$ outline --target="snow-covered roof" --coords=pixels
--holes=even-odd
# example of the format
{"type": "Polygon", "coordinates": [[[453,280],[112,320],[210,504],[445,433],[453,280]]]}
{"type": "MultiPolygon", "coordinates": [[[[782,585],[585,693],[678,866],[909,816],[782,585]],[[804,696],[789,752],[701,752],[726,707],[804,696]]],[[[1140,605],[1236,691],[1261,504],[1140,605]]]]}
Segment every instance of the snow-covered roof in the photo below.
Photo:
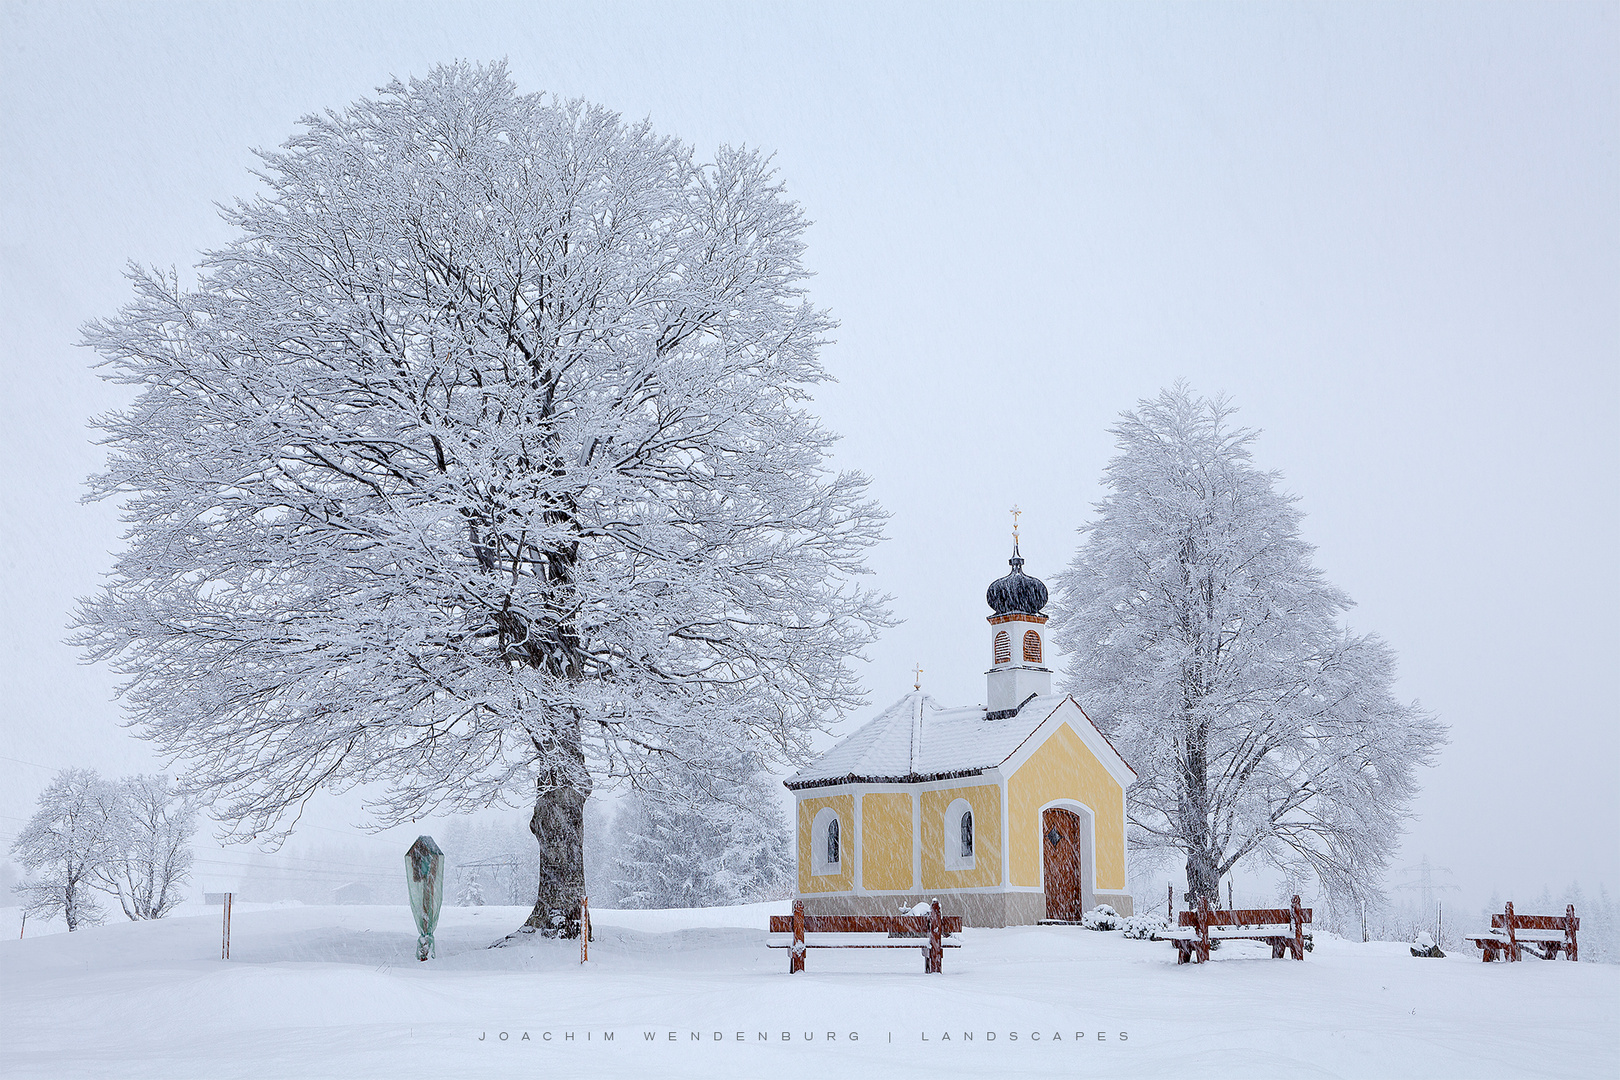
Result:
{"type": "Polygon", "coordinates": [[[1031,699],[1013,716],[990,720],[984,707],[945,708],[925,693],[911,692],[822,755],[814,763],[785,781],[793,789],[847,782],[916,782],[971,774],[1005,763],[1068,698],[1064,695],[1047,694],[1031,699]]]}

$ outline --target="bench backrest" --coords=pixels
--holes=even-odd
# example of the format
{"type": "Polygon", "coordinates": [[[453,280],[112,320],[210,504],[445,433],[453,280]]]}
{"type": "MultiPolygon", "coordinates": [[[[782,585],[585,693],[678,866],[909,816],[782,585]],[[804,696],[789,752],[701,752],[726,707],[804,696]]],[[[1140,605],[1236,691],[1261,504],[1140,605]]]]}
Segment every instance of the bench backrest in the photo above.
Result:
{"type": "MultiPolygon", "coordinates": [[[[1579,929],[1579,917],[1566,916],[1520,915],[1515,912],[1512,916],[1512,928],[1516,930],[1554,930],[1565,931],[1579,929]]],[[[1498,913],[1491,916],[1491,929],[1508,929],[1507,914],[1498,913]]]]}
{"type": "MultiPolygon", "coordinates": [[[[807,915],[803,917],[804,932],[809,933],[903,933],[926,934],[931,930],[931,917],[927,915],[896,915],[892,916],[850,915],[807,915]]],[[[771,915],[770,920],[770,933],[792,933],[794,929],[792,915],[771,915]]],[[[963,916],[942,916],[942,930],[945,935],[961,932],[963,925],[963,916]]]]}
{"type": "MultiPolygon", "coordinates": [[[[1208,915],[1208,926],[1292,925],[1292,911],[1288,908],[1267,909],[1210,909],[1208,915]]],[[[1194,910],[1180,912],[1177,923],[1184,928],[1198,925],[1198,912],[1194,910]]],[[[1302,923],[1310,923],[1312,919],[1312,908],[1301,908],[1302,923]]]]}

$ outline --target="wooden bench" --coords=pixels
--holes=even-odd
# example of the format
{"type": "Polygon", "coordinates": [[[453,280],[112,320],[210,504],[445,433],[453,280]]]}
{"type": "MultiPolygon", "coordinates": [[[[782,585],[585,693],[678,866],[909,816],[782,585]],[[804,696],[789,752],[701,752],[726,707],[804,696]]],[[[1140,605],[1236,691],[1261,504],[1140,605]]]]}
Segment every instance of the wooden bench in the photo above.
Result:
{"type": "Polygon", "coordinates": [[[1301,907],[1299,897],[1294,895],[1290,908],[1262,909],[1211,909],[1207,898],[1200,897],[1197,908],[1180,913],[1178,929],[1157,934],[1158,939],[1174,942],[1178,952],[1177,964],[1208,961],[1212,941],[1241,939],[1268,942],[1272,947],[1272,958],[1283,958],[1287,951],[1297,960],[1304,960],[1304,926],[1312,921],[1312,909],[1301,907]]]}
{"type": "Polygon", "coordinates": [[[1502,955],[1511,963],[1522,960],[1522,945],[1536,948],[1544,959],[1555,960],[1561,949],[1569,961],[1578,961],[1577,933],[1579,924],[1573,905],[1566,905],[1566,914],[1562,916],[1516,915],[1509,900],[1503,914],[1492,914],[1490,930],[1470,938],[1483,951],[1483,962],[1492,962],[1502,955]]]}
{"type": "Polygon", "coordinates": [[[934,899],[927,915],[805,915],[802,900],[795,900],[792,916],[770,916],[770,933],[793,933],[792,943],[768,943],[768,948],[790,948],[789,973],[805,970],[805,953],[808,948],[919,948],[924,953],[925,973],[942,973],[943,949],[960,947],[960,943],[943,941],[946,936],[962,931],[962,916],[942,916],[938,900],[934,899]],[[901,941],[874,942],[807,942],[806,933],[862,934],[883,933],[892,938],[928,938],[926,947],[901,941]]]}

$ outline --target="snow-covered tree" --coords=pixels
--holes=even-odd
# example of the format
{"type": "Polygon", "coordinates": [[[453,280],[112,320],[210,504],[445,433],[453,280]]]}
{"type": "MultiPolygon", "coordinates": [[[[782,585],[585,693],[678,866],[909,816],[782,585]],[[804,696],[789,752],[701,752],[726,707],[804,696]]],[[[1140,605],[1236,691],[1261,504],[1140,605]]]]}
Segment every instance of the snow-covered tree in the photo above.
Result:
{"type": "Polygon", "coordinates": [[[539,856],[534,839],[523,822],[509,816],[492,819],[454,821],[439,834],[440,845],[446,856],[447,894],[456,896],[458,905],[475,892],[485,904],[516,905],[531,902],[539,877],[539,856]]]}
{"type": "Polygon", "coordinates": [[[1113,430],[1120,451],[1104,473],[1107,492],[1071,564],[1058,578],[1055,640],[1071,657],[1067,684],[1138,773],[1128,806],[1134,844],[1184,857],[1188,892],[1216,898],[1220,880],[1241,858],[1267,861],[1285,872],[1309,872],[1333,895],[1354,896],[1375,892],[1416,790],[1416,768],[1433,763],[1445,729],[1417,705],[1393,697],[1394,653],[1377,635],[1353,633],[1338,621],[1351,602],[1312,565],[1313,548],[1300,537],[1297,499],[1277,491],[1278,474],[1257,469],[1250,460],[1256,432],[1230,424],[1234,408],[1223,399],[1205,400],[1179,384],[1127,413],[1113,430]]]}
{"type": "Polygon", "coordinates": [[[192,799],[175,790],[169,779],[159,774],[139,774],[124,778],[115,787],[116,804],[106,855],[92,872],[102,889],[115,895],[130,920],[160,919],[184,899],[182,888],[188,879],[193,859],[191,840],[196,828],[197,806],[192,799]]]}
{"type": "Polygon", "coordinates": [[[303,123],[303,132],[261,160],[265,192],[226,211],[237,238],[204,258],[196,285],[132,267],[133,302],[85,331],[109,378],[140,390],[134,406],[101,419],[111,459],[91,496],[124,498],[130,539],[102,593],[82,603],[77,624],[86,653],[128,675],[126,702],[144,735],[188,765],[186,780],[241,839],[280,831],[315,790],[376,783],[371,808],[381,825],[519,796],[531,800],[542,874],[529,927],[577,935],[582,806],[596,781],[657,774],[679,736],[683,768],[705,772],[714,747],[798,759],[810,734],[861,699],[848,660],[887,618],[882,599],[852,584],[883,519],[859,474],[827,471],[830,436],[804,408],[830,318],[804,298],[803,216],[759,153],[723,147],[705,164],[684,144],[592,104],[518,93],[503,68],[452,65],[303,123]]]}
{"type": "Polygon", "coordinates": [[[97,871],[114,852],[120,810],[118,790],[91,769],[60,770],[39,797],[36,810],[14,840],[10,851],[33,877],[15,887],[29,914],[43,919],[63,915],[69,931],[100,922],[103,914],[92,893],[97,884],[97,871]]]}
{"type": "Polygon", "coordinates": [[[790,896],[795,866],[787,824],[772,778],[756,766],[734,770],[738,780],[713,775],[688,777],[687,782],[632,793],[616,819],[618,838],[614,880],[621,906],[639,908],[695,907],[737,904],[790,896]]]}

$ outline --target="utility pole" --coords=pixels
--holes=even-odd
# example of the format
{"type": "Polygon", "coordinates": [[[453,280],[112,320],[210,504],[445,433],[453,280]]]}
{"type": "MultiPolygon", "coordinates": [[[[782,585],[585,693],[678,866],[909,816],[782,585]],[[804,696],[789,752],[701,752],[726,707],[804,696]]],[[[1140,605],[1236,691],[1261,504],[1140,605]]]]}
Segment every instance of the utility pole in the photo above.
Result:
{"type": "MultiPolygon", "coordinates": [[[[1449,868],[1432,866],[1425,853],[1416,867],[1401,868],[1397,873],[1411,876],[1408,880],[1395,886],[1397,890],[1417,892],[1421,910],[1420,919],[1427,922],[1432,912],[1436,912],[1437,895],[1446,891],[1461,891],[1458,885],[1435,880],[1437,874],[1449,875],[1453,873],[1449,868]]],[[[1436,944],[1440,944],[1442,924],[1440,919],[1436,918],[1434,931],[1436,944]]]]}

